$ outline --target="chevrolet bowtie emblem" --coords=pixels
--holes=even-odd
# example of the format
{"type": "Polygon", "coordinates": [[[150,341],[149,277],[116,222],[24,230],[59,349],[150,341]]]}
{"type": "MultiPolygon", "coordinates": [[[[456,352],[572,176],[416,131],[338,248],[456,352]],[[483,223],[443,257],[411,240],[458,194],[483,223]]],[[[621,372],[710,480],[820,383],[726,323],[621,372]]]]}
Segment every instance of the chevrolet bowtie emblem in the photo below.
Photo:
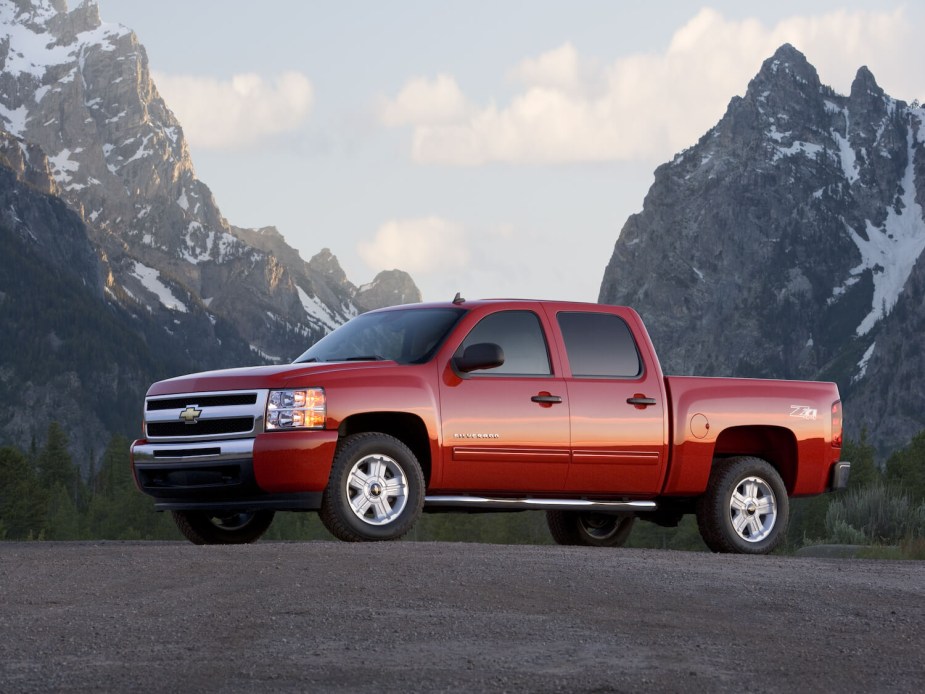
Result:
{"type": "Polygon", "coordinates": [[[188,424],[196,423],[203,411],[195,408],[197,407],[193,405],[189,406],[179,414],[179,418],[184,420],[188,424]]]}

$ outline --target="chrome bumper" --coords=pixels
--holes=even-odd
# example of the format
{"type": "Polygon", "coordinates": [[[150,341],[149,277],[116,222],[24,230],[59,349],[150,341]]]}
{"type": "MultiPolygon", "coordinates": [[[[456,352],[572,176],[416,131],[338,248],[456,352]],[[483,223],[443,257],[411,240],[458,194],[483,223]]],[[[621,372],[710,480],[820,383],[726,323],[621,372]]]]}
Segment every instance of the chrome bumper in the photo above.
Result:
{"type": "Polygon", "coordinates": [[[834,464],[832,468],[830,482],[828,491],[838,491],[847,488],[850,472],[851,463],[846,461],[841,461],[834,464]]]}

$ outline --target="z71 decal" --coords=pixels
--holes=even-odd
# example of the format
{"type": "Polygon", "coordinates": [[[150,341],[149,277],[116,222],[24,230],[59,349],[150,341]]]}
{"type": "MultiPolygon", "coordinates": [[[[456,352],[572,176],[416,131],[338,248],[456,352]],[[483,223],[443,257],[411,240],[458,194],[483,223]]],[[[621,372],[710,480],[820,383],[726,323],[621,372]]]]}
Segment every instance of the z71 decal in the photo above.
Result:
{"type": "Polygon", "coordinates": [[[799,418],[809,420],[817,420],[817,409],[809,406],[799,405],[791,405],[790,417],[799,418]]]}

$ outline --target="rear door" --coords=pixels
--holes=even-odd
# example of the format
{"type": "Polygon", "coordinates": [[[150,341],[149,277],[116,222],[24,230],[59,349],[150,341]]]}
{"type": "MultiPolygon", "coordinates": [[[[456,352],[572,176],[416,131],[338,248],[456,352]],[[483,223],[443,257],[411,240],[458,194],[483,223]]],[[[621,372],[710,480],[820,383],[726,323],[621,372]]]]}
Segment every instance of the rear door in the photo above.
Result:
{"type": "Polygon", "coordinates": [[[445,490],[513,493],[562,490],[570,466],[568,396],[562,375],[555,372],[550,354],[545,316],[533,310],[497,310],[481,318],[464,338],[455,353],[460,354],[469,345],[488,342],[500,345],[506,359],[500,367],[472,372],[461,377],[449,370],[440,387],[443,448],[443,472],[440,486],[445,490]]]}
{"type": "Polygon", "coordinates": [[[616,309],[614,313],[563,310],[550,317],[560,328],[561,351],[564,357],[571,416],[571,441],[572,459],[566,483],[566,490],[576,493],[650,495],[660,491],[667,461],[666,428],[666,399],[663,379],[658,368],[648,368],[628,322],[616,309]]]}

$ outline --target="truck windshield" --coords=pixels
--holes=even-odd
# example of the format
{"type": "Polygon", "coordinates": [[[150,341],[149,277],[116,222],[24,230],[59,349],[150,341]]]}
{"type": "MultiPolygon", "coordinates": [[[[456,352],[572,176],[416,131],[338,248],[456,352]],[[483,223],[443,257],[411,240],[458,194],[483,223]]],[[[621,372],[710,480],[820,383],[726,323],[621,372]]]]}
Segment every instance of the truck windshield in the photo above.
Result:
{"type": "Polygon", "coordinates": [[[413,308],[367,313],[354,318],[320,340],[294,361],[295,363],[318,362],[390,360],[405,364],[425,362],[431,358],[464,313],[465,309],[447,308],[413,308]]]}

